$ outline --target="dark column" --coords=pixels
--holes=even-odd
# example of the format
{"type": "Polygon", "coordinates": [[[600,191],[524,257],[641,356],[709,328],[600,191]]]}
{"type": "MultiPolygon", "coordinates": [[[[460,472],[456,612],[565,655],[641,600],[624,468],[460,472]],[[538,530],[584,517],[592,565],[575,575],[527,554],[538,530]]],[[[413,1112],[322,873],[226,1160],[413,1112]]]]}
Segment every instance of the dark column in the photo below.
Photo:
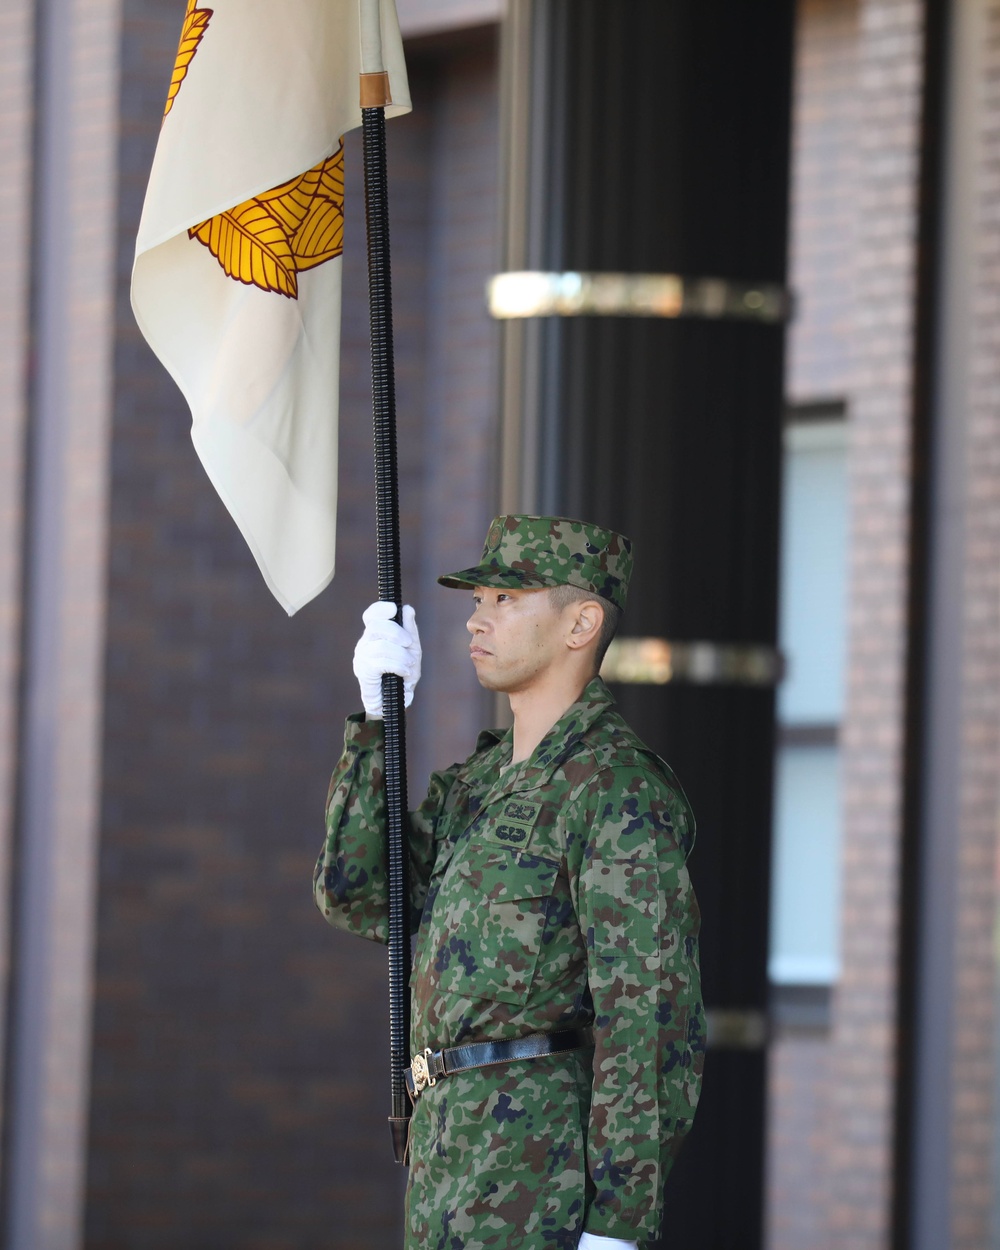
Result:
{"type": "Polygon", "coordinates": [[[787,0],[760,5],[738,0],[629,0],[514,0],[506,30],[505,71],[508,178],[504,270],[681,275],[684,289],[656,315],[571,315],[573,287],[563,284],[563,313],[505,321],[503,507],[582,516],[622,530],[636,541],[637,569],[623,633],[674,643],[670,681],[612,685],[625,716],[682,777],[698,818],[700,840],[690,864],[703,909],[703,986],[712,1021],[702,1108],[669,1183],[664,1245],[749,1250],[760,1244],[762,1220],[768,917],[776,619],[783,352],[780,289],[785,280],[793,5],[787,0]]]}

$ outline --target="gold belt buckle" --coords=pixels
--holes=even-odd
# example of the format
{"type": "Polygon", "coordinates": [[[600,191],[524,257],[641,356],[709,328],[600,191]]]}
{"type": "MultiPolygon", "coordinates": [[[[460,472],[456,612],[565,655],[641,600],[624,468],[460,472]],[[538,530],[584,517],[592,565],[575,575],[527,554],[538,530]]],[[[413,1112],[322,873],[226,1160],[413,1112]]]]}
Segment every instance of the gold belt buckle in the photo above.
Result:
{"type": "Polygon", "coordinates": [[[412,1059],[411,1067],[415,1092],[418,1096],[426,1087],[436,1085],[436,1077],[431,1075],[428,1061],[432,1054],[432,1050],[428,1047],[421,1053],[416,1054],[412,1059]]]}

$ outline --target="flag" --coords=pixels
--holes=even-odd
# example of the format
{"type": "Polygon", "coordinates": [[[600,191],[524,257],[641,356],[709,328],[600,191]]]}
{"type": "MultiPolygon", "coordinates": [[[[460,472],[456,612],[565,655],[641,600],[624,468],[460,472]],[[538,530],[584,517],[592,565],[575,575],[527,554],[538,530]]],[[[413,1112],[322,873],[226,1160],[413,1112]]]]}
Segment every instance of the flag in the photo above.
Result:
{"type": "Polygon", "coordinates": [[[145,199],[132,274],[132,303],[138,326],[183,393],[192,412],[192,439],[206,472],[245,537],[271,591],[290,615],[326,587],[334,573],[337,469],[337,418],[344,183],[342,133],[361,124],[358,76],[386,73],[391,100],[386,116],[409,111],[409,94],[394,0],[215,0],[210,6],[189,0],[145,199]]]}

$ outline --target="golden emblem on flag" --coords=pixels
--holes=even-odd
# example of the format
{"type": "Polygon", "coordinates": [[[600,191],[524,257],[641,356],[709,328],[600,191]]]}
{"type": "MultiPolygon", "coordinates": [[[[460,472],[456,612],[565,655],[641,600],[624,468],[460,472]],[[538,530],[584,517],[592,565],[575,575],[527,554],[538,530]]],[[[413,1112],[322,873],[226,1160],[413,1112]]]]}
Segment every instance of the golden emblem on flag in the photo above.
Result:
{"type": "Polygon", "coordinates": [[[137,235],[131,297],[139,328],[181,389],[192,411],[192,443],[280,605],[291,615],[328,585],[335,567],[338,446],[337,423],[344,240],[344,156],[342,136],[360,125],[359,76],[390,77],[388,117],[409,111],[410,99],[394,0],[165,0],[181,19],[164,71],[171,84],[137,235]]]}
{"type": "Polygon", "coordinates": [[[298,297],[297,274],[342,254],[343,240],[344,151],[342,141],[335,153],[300,175],[188,230],[189,236],[207,247],[229,277],[294,299],[298,297]]]}
{"type": "Polygon", "coordinates": [[[171,110],[175,98],[186,75],[190,64],[204,35],[213,14],[213,9],[196,7],[196,0],[188,0],[181,36],[173,70],[164,112],[164,118],[171,110]]]}

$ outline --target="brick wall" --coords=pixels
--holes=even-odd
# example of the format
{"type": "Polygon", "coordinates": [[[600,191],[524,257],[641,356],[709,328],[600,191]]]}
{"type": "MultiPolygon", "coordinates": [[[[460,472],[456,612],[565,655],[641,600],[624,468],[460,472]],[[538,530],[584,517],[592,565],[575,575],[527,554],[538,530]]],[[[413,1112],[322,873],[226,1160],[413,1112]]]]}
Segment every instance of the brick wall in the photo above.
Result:
{"type": "Polygon", "coordinates": [[[771,1045],[768,1080],[767,1202],[765,1244],[769,1250],[820,1250],[828,1244],[826,1213],[827,1185],[826,1158],[829,1147],[828,1120],[830,1045],[826,1031],[781,1028],[771,1045]]]}
{"type": "Polygon", "coordinates": [[[834,995],[829,1035],[779,1034],[772,1053],[768,1239],[772,1250],[884,1247],[888,1236],[892,1122],[898,861],[906,638],[913,308],[923,5],[913,0],[801,0],[799,14],[791,248],[792,281],[800,304],[790,335],[788,391],[795,402],[842,397],[848,399],[852,530],[847,703],[843,728],[843,820],[842,971],[834,995]]]}
{"type": "MultiPolygon", "coordinates": [[[[855,307],[853,264],[857,233],[859,16],[857,0],[800,0],[797,13],[790,226],[790,283],[795,294],[795,316],[789,328],[785,391],[794,404],[846,398],[850,396],[855,307]]],[[[826,1028],[778,1028],[769,1055],[766,1233],[768,1250],[803,1250],[827,1245],[831,1037],[826,1028]]]]}
{"type": "Polygon", "coordinates": [[[795,314],[789,329],[786,374],[786,394],[794,403],[844,398],[850,386],[854,307],[853,261],[857,230],[855,193],[858,175],[858,0],[799,0],[797,14],[789,259],[790,283],[795,295],[795,314]]]}
{"type": "MultiPolygon", "coordinates": [[[[850,694],[845,733],[844,974],[835,998],[832,1039],[781,1036],[773,1051],[769,1245],[777,1247],[874,1247],[888,1244],[896,910],[909,481],[915,206],[921,12],[917,3],[862,3],[857,47],[859,79],[854,99],[849,74],[832,72],[838,46],[851,56],[845,21],[853,3],[801,5],[793,261],[802,314],[790,337],[790,392],[799,401],[843,390],[850,396],[854,527],[851,620],[850,694]],[[855,155],[838,150],[853,112],[862,124],[855,155]],[[840,282],[823,266],[838,254],[845,268],[840,282]]],[[[958,760],[955,819],[942,836],[953,845],[954,880],[934,877],[931,890],[956,889],[943,911],[954,916],[939,999],[951,1027],[950,1070],[937,1073],[952,1124],[940,1158],[950,1247],[979,1250],[995,1236],[997,959],[996,943],[997,846],[1000,757],[1000,387],[996,291],[1000,282],[1000,218],[997,214],[1000,57],[1000,5],[987,0],[962,8],[963,27],[977,40],[959,72],[976,77],[966,96],[964,147],[973,201],[962,239],[972,272],[970,307],[948,307],[971,327],[967,338],[947,338],[957,408],[941,412],[943,422],[965,421],[961,482],[944,487],[953,539],[945,558],[958,563],[955,635],[943,643],[957,652],[959,741],[933,741],[958,760]]]]}
{"type": "Polygon", "coordinates": [[[891,1144],[898,862],[908,546],[909,467],[917,172],[921,81],[922,5],[916,0],[862,0],[860,7],[858,106],[862,122],[858,144],[857,237],[854,264],[856,298],[849,462],[852,498],[848,687],[843,736],[844,809],[842,975],[835,993],[827,1156],[829,1245],[864,1250],[886,1244],[891,1144]]]}
{"type": "Polygon", "coordinates": [[[495,45],[490,37],[484,46],[443,73],[446,64],[435,58],[428,67],[436,88],[432,103],[434,135],[430,150],[431,224],[427,239],[427,282],[422,310],[427,324],[424,411],[426,416],[420,435],[423,471],[420,564],[415,586],[423,636],[430,640],[425,663],[426,687],[412,715],[412,774],[416,785],[433,769],[470,753],[479,729],[492,722],[493,701],[479,687],[468,656],[469,635],[464,626],[472,607],[469,594],[437,586],[436,576],[469,566],[478,559],[496,503],[498,479],[495,463],[498,418],[496,374],[497,329],[485,309],[485,284],[496,268],[498,193],[498,92],[495,45]]]}
{"type": "MultiPolygon", "coordinates": [[[[338,568],[332,588],[290,621],[269,595],[244,544],[196,461],[184,402],[139,335],[126,302],[130,254],[179,27],[174,0],[125,0],[116,378],[100,891],[86,1242],[94,1250],[194,1247],[242,1250],[370,1249],[399,1243],[403,1171],[390,1161],[384,951],[327,929],[311,904],[309,882],[322,834],[322,808],[329,771],[339,751],[342,717],[359,703],[350,663],[362,609],[375,594],[366,289],[359,142],[348,140],[338,568]]],[[[411,718],[412,791],[426,762],[468,753],[478,718],[468,670],[450,671],[451,641],[430,604],[450,597],[426,579],[478,547],[488,514],[491,336],[478,292],[490,267],[495,169],[495,60],[491,46],[477,42],[439,55],[429,46],[409,58],[415,113],[389,125],[405,590],[432,623],[423,633],[429,674],[411,718]]]]}

